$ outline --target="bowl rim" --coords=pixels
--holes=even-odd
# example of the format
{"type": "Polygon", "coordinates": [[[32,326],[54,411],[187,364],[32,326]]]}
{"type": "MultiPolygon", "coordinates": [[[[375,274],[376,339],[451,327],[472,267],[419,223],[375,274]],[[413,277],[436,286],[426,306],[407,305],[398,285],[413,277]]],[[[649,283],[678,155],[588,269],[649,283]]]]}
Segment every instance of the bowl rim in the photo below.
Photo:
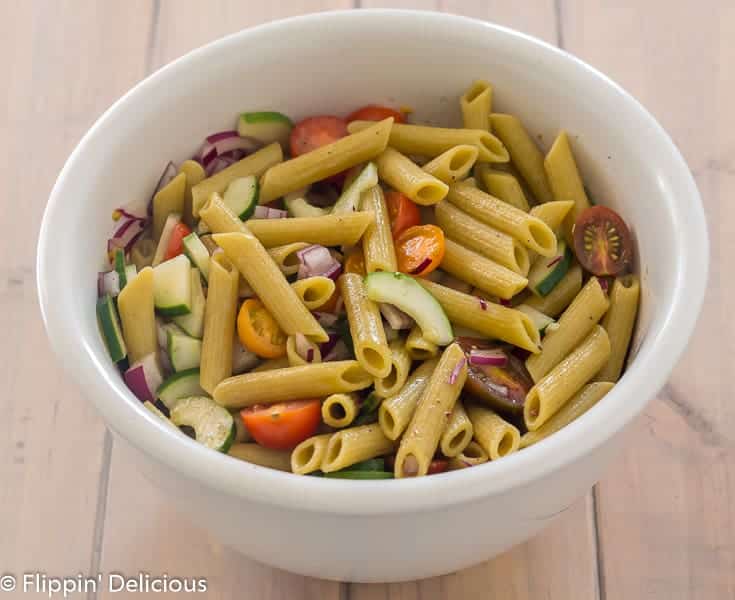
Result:
{"type": "Polygon", "coordinates": [[[103,415],[108,427],[150,458],[183,476],[230,496],[293,509],[323,513],[373,515],[441,508],[507,492],[554,473],[602,446],[631,421],[664,384],[692,334],[703,303],[708,271],[709,243],[704,212],[697,187],[680,152],[655,118],[634,98],[610,78],[569,53],[534,37],[497,24],[445,13],[394,9],[368,9],[331,11],[298,16],[267,23],[225,36],[187,53],[143,79],[105,111],[81,139],[59,174],[44,213],[37,248],[37,287],[43,320],[54,352],[60,360],[72,347],[86,357],[62,363],[103,415]],[[637,357],[629,370],[640,376],[623,378],[608,395],[610,397],[552,436],[499,462],[423,478],[383,481],[347,481],[295,476],[221,455],[172,430],[145,409],[121,383],[106,377],[103,365],[84,339],[70,339],[61,323],[64,315],[53,300],[58,291],[48,289],[49,273],[54,263],[51,225],[61,209],[65,186],[85,147],[112,114],[164,78],[173,77],[191,61],[257,36],[308,26],[328,20],[359,20],[362,28],[371,19],[381,20],[387,18],[417,20],[467,29],[506,39],[509,44],[524,45],[581,71],[611,92],[622,106],[638,115],[666,146],[677,169],[685,173],[682,193],[692,198],[688,206],[673,210],[688,232],[666,317],[652,342],[648,357],[637,357]]]}

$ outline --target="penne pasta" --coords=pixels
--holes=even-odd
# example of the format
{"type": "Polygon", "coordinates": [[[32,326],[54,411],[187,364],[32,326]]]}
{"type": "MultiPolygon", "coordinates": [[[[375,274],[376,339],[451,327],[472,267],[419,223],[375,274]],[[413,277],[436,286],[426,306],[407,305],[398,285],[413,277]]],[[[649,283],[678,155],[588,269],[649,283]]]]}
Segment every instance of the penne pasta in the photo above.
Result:
{"type": "Polygon", "coordinates": [[[603,319],[602,324],[609,336],[611,347],[611,355],[609,360],[597,375],[595,380],[616,382],[620,377],[629,345],[637,313],[640,293],[640,285],[638,277],[634,275],[626,275],[615,279],[610,292],[610,308],[603,319]]]}
{"type": "Polygon", "coordinates": [[[410,423],[401,440],[395,461],[395,476],[399,478],[426,475],[439,443],[440,439],[467,377],[466,359],[463,351],[456,343],[452,343],[444,351],[419,400],[410,423]]]}
{"type": "Polygon", "coordinates": [[[556,317],[564,311],[580,290],[582,286],[582,269],[578,264],[574,264],[556,286],[552,289],[550,293],[543,297],[532,295],[525,300],[525,304],[551,317],[556,317]]]}
{"type": "Polygon", "coordinates": [[[298,271],[300,265],[300,261],[296,253],[310,245],[305,242],[295,242],[292,243],[274,247],[268,249],[268,253],[283,273],[285,276],[295,275],[298,271]]]}
{"type": "Polygon", "coordinates": [[[298,444],[291,453],[291,458],[290,463],[291,471],[295,474],[304,475],[319,470],[325,454],[329,440],[333,435],[330,433],[311,437],[298,444]]]}
{"type": "Polygon", "coordinates": [[[424,337],[421,329],[418,325],[414,325],[410,331],[405,343],[405,347],[412,360],[428,360],[437,356],[439,352],[438,346],[424,337]]]}
{"type": "Polygon", "coordinates": [[[423,166],[423,170],[446,184],[451,184],[466,178],[477,160],[479,152],[476,146],[464,144],[453,147],[438,156],[423,166]]]}
{"type": "Polygon", "coordinates": [[[204,320],[204,331],[201,350],[200,375],[200,385],[210,396],[218,384],[232,374],[233,338],[235,334],[235,323],[237,308],[239,275],[235,266],[221,252],[211,256],[204,320]]]}
{"type": "Polygon", "coordinates": [[[507,149],[512,163],[518,170],[530,188],[537,201],[544,203],[554,199],[549,185],[544,167],[544,157],[531,137],[527,132],[518,118],[508,114],[493,113],[490,118],[492,129],[507,149]]]}
{"type": "Polygon", "coordinates": [[[118,308],[123,334],[127,348],[129,361],[131,365],[137,362],[149,354],[158,353],[157,330],[155,319],[154,296],[154,276],[152,268],[146,266],[137,276],[127,283],[120,293],[117,300],[118,308]]]}
{"type": "Polygon", "coordinates": [[[315,182],[337,174],[359,164],[374,158],[384,151],[387,146],[393,120],[389,118],[377,123],[371,122],[365,130],[355,133],[269,168],[262,177],[259,200],[261,204],[266,204],[288,193],[305,187],[315,182]]]}
{"type": "Polygon", "coordinates": [[[386,271],[393,272],[397,270],[397,265],[390,219],[382,188],[377,185],[362,193],[360,203],[361,211],[372,212],[374,216],[364,233],[362,241],[362,246],[365,259],[365,268],[368,273],[376,271],[386,271]]]}
{"type": "Polygon", "coordinates": [[[328,337],[326,333],[302,302],[258,240],[249,233],[214,234],[213,238],[237,267],[256,293],[259,298],[275,319],[286,334],[291,335],[301,333],[319,342],[327,341],[328,337]]]}
{"type": "Polygon", "coordinates": [[[195,217],[199,217],[201,209],[213,193],[223,194],[231,182],[236,179],[251,176],[260,177],[266,170],[283,161],[283,153],[280,144],[272,143],[265,147],[233,164],[212,176],[203,180],[192,188],[192,212],[195,217]]]}
{"type": "Polygon", "coordinates": [[[152,224],[153,240],[159,241],[166,220],[169,214],[174,213],[182,214],[184,209],[185,199],[186,183],[187,179],[185,173],[180,173],[154,195],[152,203],[152,224]]]}
{"type": "Polygon", "coordinates": [[[478,189],[461,182],[451,186],[447,198],[451,203],[477,219],[516,238],[526,247],[544,256],[551,256],[555,253],[557,244],[556,237],[550,228],[542,221],[478,189]]]}
{"type": "Polygon", "coordinates": [[[527,315],[515,309],[499,305],[446,287],[417,277],[419,283],[432,294],[442,307],[450,321],[454,324],[472,329],[487,337],[504,341],[534,353],[540,352],[540,338],[538,330],[527,315]]]}
{"type": "Polygon", "coordinates": [[[435,215],[437,224],[444,232],[447,237],[457,243],[461,243],[468,248],[524,277],[528,274],[530,266],[529,255],[527,249],[513,237],[490,226],[472,217],[449,202],[443,202],[435,207],[435,215]]]}
{"type": "Polygon", "coordinates": [[[306,307],[311,311],[315,310],[324,305],[331,297],[335,291],[336,287],[334,281],[328,277],[322,276],[314,276],[295,281],[291,286],[306,307]]]}
{"type": "Polygon", "coordinates": [[[522,187],[514,175],[510,173],[492,169],[487,165],[478,165],[475,171],[476,175],[480,180],[489,194],[525,212],[529,212],[529,205],[522,187]]]}
{"type": "Polygon", "coordinates": [[[412,373],[400,390],[394,395],[384,400],[381,404],[378,412],[379,424],[385,435],[392,440],[397,440],[407,427],[412,417],[419,399],[438,363],[438,360],[430,360],[425,362],[412,373]]]}
{"type": "Polygon", "coordinates": [[[492,95],[493,89],[489,82],[482,80],[476,80],[460,98],[460,105],[464,128],[469,129],[478,129],[489,130],[490,126],[490,117],[492,101],[492,95]]]}
{"type": "Polygon", "coordinates": [[[527,428],[533,432],[546,422],[600,370],[610,357],[610,343],[606,330],[597,324],[590,334],[565,358],[557,365],[528,392],[524,405],[524,420],[527,428]]]}
{"type": "Polygon", "coordinates": [[[257,465],[287,472],[291,472],[291,457],[289,452],[266,448],[255,443],[238,443],[232,445],[228,452],[229,456],[257,465]]]}
{"type": "Polygon", "coordinates": [[[465,450],[455,457],[451,458],[449,462],[449,470],[455,470],[475,466],[489,461],[489,457],[485,450],[475,441],[471,441],[465,449],[465,450]]]}
{"type": "Polygon", "coordinates": [[[326,425],[336,428],[343,428],[348,426],[354,421],[358,414],[359,410],[359,406],[358,399],[356,394],[339,393],[328,396],[324,401],[321,408],[322,419],[326,425]]]}
{"type": "Polygon", "coordinates": [[[341,295],[343,299],[348,320],[356,358],[364,369],[376,378],[383,378],[388,376],[391,370],[391,352],[386,340],[381,316],[377,305],[368,298],[362,276],[353,273],[346,273],[340,277],[338,282],[341,295]]]}
{"type": "Polygon", "coordinates": [[[286,348],[286,356],[288,360],[288,366],[292,367],[318,363],[322,362],[322,357],[319,345],[304,337],[303,342],[307,348],[305,349],[306,357],[297,351],[296,336],[291,335],[287,337],[286,348]],[[310,353],[311,360],[306,360],[310,353]]]}
{"type": "Polygon", "coordinates": [[[371,212],[355,212],[353,213],[328,215],[324,216],[281,219],[261,219],[248,221],[248,226],[252,232],[266,248],[298,242],[328,246],[352,246],[357,244],[375,218],[371,212]]]}
{"type": "Polygon", "coordinates": [[[184,173],[186,176],[186,182],[184,198],[183,214],[182,216],[183,220],[189,227],[193,227],[195,223],[193,215],[193,201],[192,188],[206,178],[206,174],[205,170],[200,163],[195,160],[185,160],[179,167],[179,173],[184,173]]]}
{"type": "MultiPolygon", "coordinates": [[[[509,161],[509,153],[500,140],[485,129],[456,129],[394,123],[391,128],[388,145],[403,154],[424,156],[433,158],[458,145],[475,145],[478,149],[478,162],[487,162],[500,163],[509,161]]],[[[361,131],[373,125],[371,121],[354,121],[347,125],[350,132],[361,131]]]]}
{"type": "Polygon", "coordinates": [[[333,472],[350,466],[359,462],[387,454],[393,450],[394,442],[388,439],[377,424],[371,424],[342,430],[332,435],[329,441],[326,452],[321,465],[321,470],[326,473],[333,472]]]}
{"type": "Polygon", "coordinates": [[[488,293],[499,297],[508,300],[521,291],[527,286],[528,280],[517,273],[475,252],[464,247],[450,239],[446,239],[444,256],[441,263],[441,268],[452,275],[488,293]]]}
{"type": "Polygon", "coordinates": [[[571,232],[572,226],[581,212],[591,206],[576,165],[566,131],[561,131],[544,159],[543,164],[555,201],[574,201],[574,206],[568,214],[564,224],[566,239],[571,242],[571,232]]]}
{"type": "Polygon", "coordinates": [[[403,387],[409,375],[411,367],[412,360],[406,348],[402,339],[399,338],[390,343],[391,359],[391,366],[389,374],[383,378],[376,378],[375,383],[375,394],[382,398],[386,398],[398,393],[403,387]]]}
{"type": "Polygon", "coordinates": [[[450,458],[457,456],[462,453],[472,440],[474,432],[473,426],[468,416],[463,404],[460,400],[455,405],[440,439],[440,450],[443,455],[450,458]]]}
{"type": "Polygon", "coordinates": [[[521,438],[520,447],[525,448],[538,442],[566,426],[586,412],[611,390],[615,385],[610,382],[594,382],[585,386],[540,427],[534,431],[527,431],[521,438]]]}
{"type": "Polygon", "coordinates": [[[558,364],[585,338],[606,312],[610,305],[607,295],[602,289],[597,278],[592,276],[561,316],[556,327],[544,336],[541,353],[529,357],[526,361],[526,366],[535,383],[539,381],[558,364]]]}
{"type": "Polygon", "coordinates": [[[488,408],[475,405],[468,405],[467,411],[474,430],[474,435],[477,442],[487,454],[491,460],[496,460],[517,451],[520,445],[520,433],[518,429],[488,408]]]}
{"type": "Polygon", "coordinates": [[[150,238],[146,237],[142,237],[134,244],[131,250],[131,260],[135,265],[138,272],[142,271],[146,267],[152,265],[156,250],[156,243],[150,238]]]}
{"type": "Polygon", "coordinates": [[[379,178],[420,205],[434,205],[443,200],[449,190],[446,184],[424,170],[398,151],[392,148],[387,148],[377,158],[376,162],[379,178]]]}
{"type": "Polygon", "coordinates": [[[334,393],[345,393],[367,388],[373,383],[373,379],[360,365],[357,361],[347,360],[268,370],[259,369],[249,373],[231,377],[221,382],[214,390],[213,397],[218,404],[230,408],[241,408],[258,404],[267,404],[302,399],[306,390],[311,397],[324,397],[334,393]]]}
{"type": "Polygon", "coordinates": [[[548,225],[555,234],[559,232],[565,218],[574,205],[574,201],[552,201],[544,204],[537,205],[530,210],[530,214],[538,218],[548,225]]]}

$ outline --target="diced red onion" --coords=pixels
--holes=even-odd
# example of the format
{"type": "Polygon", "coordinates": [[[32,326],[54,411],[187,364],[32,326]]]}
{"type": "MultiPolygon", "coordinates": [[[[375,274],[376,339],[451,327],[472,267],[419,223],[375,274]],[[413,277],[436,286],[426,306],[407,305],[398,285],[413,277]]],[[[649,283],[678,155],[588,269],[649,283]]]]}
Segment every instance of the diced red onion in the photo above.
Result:
{"type": "Polygon", "coordinates": [[[206,169],[217,156],[217,151],[213,144],[205,143],[198,154],[195,158],[200,162],[205,169],[206,169]]]}
{"type": "Polygon", "coordinates": [[[420,263],[418,267],[417,267],[411,271],[411,274],[415,275],[420,273],[427,267],[431,264],[431,259],[427,257],[420,263]]]}
{"type": "Polygon", "coordinates": [[[477,365],[488,365],[502,367],[506,366],[508,362],[508,358],[504,352],[497,350],[489,350],[471,349],[470,351],[469,360],[470,364],[477,365]]]}
{"type": "Polygon", "coordinates": [[[313,348],[309,348],[307,352],[307,355],[305,360],[309,363],[313,362],[314,358],[314,350],[313,348]]]}
{"type": "Polygon", "coordinates": [[[340,338],[336,333],[328,334],[329,338],[327,342],[325,342],[320,345],[320,353],[324,356],[328,355],[336,345],[340,338]]]}
{"type": "Polygon", "coordinates": [[[295,337],[295,349],[298,355],[302,358],[308,362],[308,356],[310,349],[312,353],[312,361],[313,359],[313,349],[304,334],[300,333],[296,333],[294,337],[295,337]]]}
{"type": "Polygon", "coordinates": [[[560,256],[555,257],[552,261],[547,264],[547,268],[549,268],[553,266],[562,260],[563,256],[560,255],[560,256]]]}
{"type": "Polygon", "coordinates": [[[107,294],[113,297],[117,296],[120,292],[119,281],[119,275],[116,271],[112,270],[107,272],[100,272],[98,275],[98,295],[101,297],[107,294]]]}
{"type": "Polygon", "coordinates": [[[500,396],[509,397],[509,390],[507,386],[497,384],[491,381],[486,378],[483,383],[495,393],[500,396]]]}
{"type": "Polygon", "coordinates": [[[258,219],[264,219],[287,218],[288,216],[288,212],[284,210],[269,207],[260,205],[256,207],[254,213],[253,218],[258,219]]]}
{"type": "Polygon", "coordinates": [[[502,299],[503,298],[499,299],[499,303],[503,306],[508,307],[512,306],[510,300],[502,299]]]}
{"type": "Polygon", "coordinates": [[[334,281],[336,281],[342,272],[342,266],[337,261],[328,271],[324,273],[324,276],[328,277],[334,281]]]}
{"type": "Polygon", "coordinates": [[[131,219],[143,221],[148,217],[145,213],[143,208],[143,214],[138,214],[139,211],[137,206],[128,205],[124,207],[120,207],[116,208],[113,212],[113,219],[117,220],[115,217],[117,212],[119,213],[118,218],[124,217],[127,219],[131,219]]]}
{"type": "Polygon", "coordinates": [[[453,369],[449,377],[448,382],[451,385],[455,384],[460,374],[466,363],[466,360],[463,356],[457,363],[453,369]]]}
{"type": "Polygon", "coordinates": [[[336,266],[342,268],[339,264],[332,256],[326,247],[318,245],[310,245],[297,252],[297,257],[301,263],[298,273],[298,278],[301,279],[314,276],[329,276],[330,272],[334,276],[336,266]]]}
{"type": "Polygon", "coordinates": [[[173,162],[169,161],[162,173],[154,190],[149,199],[147,207],[147,214],[152,216],[152,204],[155,194],[168,184],[177,174],[177,167],[173,162]]]}
{"type": "Polygon", "coordinates": [[[124,375],[124,380],[133,393],[142,401],[155,401],[155,395],[158,388],[163,381],[163,377],[155,352],[146,356],[129,368],[124,375]]]}
{"type": "Polygon", "coordinates": [[[337,324],[338,319],[337,315],[331,313],[323,312],[313,312],[314,316],[322,327],[332,327],[337,324]]]}
{"type": "Polygon", "coordinates": [[[392,305],[391,304],[381,303],[379,307],[381,313],[391,327],[396,330],[410,329],[413,325],[414,321],[409,315],[392,305]]]}
{"type": "Polygon", "coordinates": [[[487,309],[487,301],[482,298],[478,298],[481,310],[486,311],[487,309]]]}
{"type": "Polygon", "coordinates": [[[205,139],[207,143],[214,144],[228,139],[237,138],[239,137],[238,131],[233,130],[225,130],[208,135],[205,139]]]}
{"type": "Polygon", "coordinates": [[[323,359],[324,362],[343,360],[349,359],[351,355],[349,350],[345,343],[340,339],[333,348],[323,359]]]}
{"type": "Polygon", "coordinates": [[[610,281],[605,277],[599,277],[598,280],[599,284],[602,289],[604,293],[608,294],[609,293],[610,281]]]}

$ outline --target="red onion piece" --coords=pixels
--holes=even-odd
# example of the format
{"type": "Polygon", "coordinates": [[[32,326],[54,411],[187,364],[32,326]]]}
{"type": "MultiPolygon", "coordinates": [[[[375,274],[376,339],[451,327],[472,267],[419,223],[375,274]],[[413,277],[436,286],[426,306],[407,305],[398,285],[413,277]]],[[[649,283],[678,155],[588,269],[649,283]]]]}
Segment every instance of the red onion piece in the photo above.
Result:
{"type": "Polygon", "coordinates": [[[129,368],[124,375],[124,380],[133,393],[142,401],[155,401],[155,393],[163,381],[163,377],[155,354],[149,354],[129,368]]]}
{"type": "Polygon", "coordinates": [[[510,300],[506,300],[501,298],[500,300],[499,298],[499,302],[502,306],[509,307],[511,306],[511,304],[510,300]]]}
{"type": "Polygon", "coordinates": [[[288,212],[284,210],[269,207],[260,205],[256,207],[252,218],[260,219],[288,218],[288,212]]]}
{"type": "Polygon", "coordinates": [[[314,358],[314,350],[313,348],[309,348],[307,352],[307,355],[305,360],[309,363],[313,362],[314,358]]]}
{"type": "Polygon", "coordinates": [[[604,293],[608,294],[609,293],[610,283],[609,279],[605,277],[600,277],[602,278],[598,278],[598,282],[604,293]]]}
{"type": "Polygon", "coordinates": [[[146,226],[146,222],[138,219],[127,219],[117,228],[108,242],[108,253],[118,249],[124,249],[127,254],[133,245],[144,231],[146,226]]]}
{"type": "Polygon", "coordinates": [[[294,337],[295,337],[295,349],[298,355],[302,358],[308,362],[312,362],[308,360],[309,351],[311,351],[313,361],[313,349],[304,334],[300,333],[296,333],[294,337]]]}
{"type": "Polygon", "coordinates": [[[559,262],[563,259],[563,256],[560,255],[560,256],[555,257],[552,261],[547,264],[547,268],[549,268],[553,266],[559,262]]]}
{"type": "Polygon", "coordinates": [[[124,207],[120,207],[116,208],[113,212],[113,219],[117,220],[120,218],[124,217],[127,219],[131,219],[143,221],[147,218],[143,208],[142,214],[137,214],[141,212],[140,207],[134,206],[131,204],[124,207]],[[119,213],[116,219],[116,213],[119,213]]]}
{"type": "Polygon", "coordinates": [[[455,384],[460,374],[466,363],[466,360],[463,356],[457,363],[452,371],[448,380],[448,383],[451,385],[455,384]]]}
{"type": "Polygon", "coordinates": [[[175,164],[169,161],[169,162],[164,169],[152,194],[148,201],[147,210],[148,216],[152,215],[152,206],[153,198],[157,192],[168,184],[177,174],[177,168],[175,164]]]}
{"type": "Polygon", "coordinates": [[[313,312],[314,316],[322,327],[329,328],[335,326],[338,320],[337,315],[331,313],[323,312],[313,312]]]}
{"type": "Polygon", "coordinates": [[[431,264],[431,259],[429,258],[425,258],[419,265],[419,266],[412,270],[410,274],[415,275],[421,273],[425,268],[431,264]]]}
{"type": "Polygon", "coordinates": [[[225,130],[208,135],[205,139],[207,143],[214,144],[229,139],[235,138],[239,138],[239,133],[235,130],[225,130]]]}
{"type": "Polygon", "coordinates": [[[471,349],[469,359],[470,364],[477,365],[488,365],[502,367],[506,366],[508,362],[508,358],[502,351],[496,350],[489,350],[471,349]]]}
{"type": "Polygon", "coordinates": [[[325,271],[324,276],[328,277],[334,281],[336,281],[342,272],[342,266],[337,261],[326,273],[325,271]]]}
{"type": "Polygon", "coordinates": [[[404,312],[390,304],[382,303],[378,306],[382,315],[386,320],[392,329],[398,330],[409,329],[412,327],[414,322],[412,318],[404,312]]]}
{"type": "Polygon", "coordinates": [[[478,298],[480,306],[483,311],[486,311],[487,309],[487,301],[482,298],[478,298]]]}
{"type": "Polygon", "coordinates": [[[98,275],[98,295],[101,297],[107,294],[113,297],[117,296],[120,292],[119,281],[119,274],[113,270],[106,272],[100,272],[98,275]]]}
{"type": "Polygon", "coordinates": [[[314,276],[328,276],[335,273],[335,266],[342,268],[332,256],[326,247],[318,245],[310,245],[297,252],[297,256],[301,263],[298,273],[298,279],[314,276]]]}
{"type": "Polygon", "coordinates": [[[329,341],[320,344],[320,353],[324,356],[328,355],[336,345],[340,339],[339,335],[335,333],[329,333],[329,341]]]}

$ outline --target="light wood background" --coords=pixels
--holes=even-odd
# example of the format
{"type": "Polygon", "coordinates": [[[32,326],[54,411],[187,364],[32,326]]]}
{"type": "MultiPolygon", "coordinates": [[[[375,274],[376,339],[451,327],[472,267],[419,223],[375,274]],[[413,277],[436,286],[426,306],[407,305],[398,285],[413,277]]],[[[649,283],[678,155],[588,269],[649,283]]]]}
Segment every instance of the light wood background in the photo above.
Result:
{"type": "Polygon", "coordinates": [[[0,0],[0,53],[4,58],[4,89],[0,97],[0,257],[0,384],[0,573],[41,570],[54,575],[119,571],[208,577],[208,598],[410,600],[468,598],[589,600],[594,599],[735,599],[735,401],[729,387],[735,353],[735,321],[730,310],[735,292],[732,262],[735,250],[735,14],[733,0],[472,0],[460,1],[408,0],[381,3],[370,0],[224,0],[125,0],[0,0]],[[161,65],[219,36],[274,19],[321,10],[380,6],[449,11],[508,25],[558,45],[606,72],[638,97],[672,135],[692,169],[705,202],[712,241],[712,269],[704,314],[687,354],[658,398],[651,403],[628,438],[628,446],[597,487],[542,535],[481,566],[439,578],[398,585],[349,585],[309,579],[263,567],[240,557],[171,512],[165,500],[143,480],[112,441],[100,419],[61,372],[49,350],[37,306],[35,287],[35,242],[46,199],[63,162],[86,129],[122,93],[161,65]]]}

